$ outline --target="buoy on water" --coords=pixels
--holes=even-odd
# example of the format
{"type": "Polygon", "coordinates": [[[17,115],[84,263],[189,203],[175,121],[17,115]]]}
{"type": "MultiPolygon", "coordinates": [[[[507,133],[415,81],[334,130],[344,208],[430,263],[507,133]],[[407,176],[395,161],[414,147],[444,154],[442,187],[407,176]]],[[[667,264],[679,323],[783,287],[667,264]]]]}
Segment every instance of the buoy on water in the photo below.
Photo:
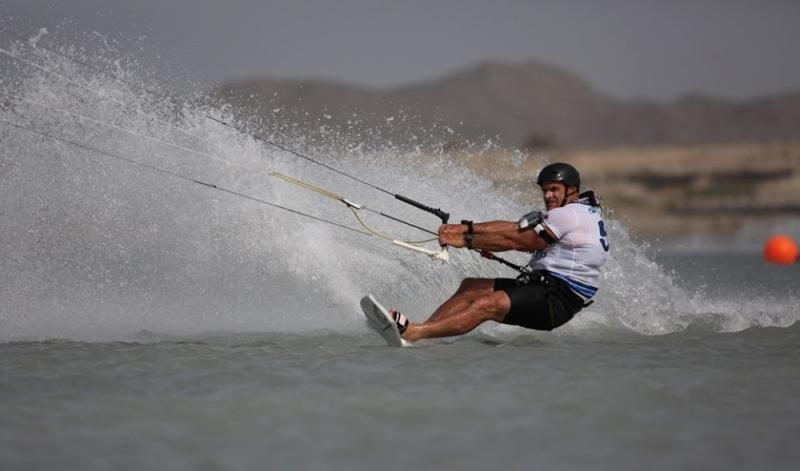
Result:
{"type": "Polygon", "coordinates": [[[792,265],[798,261],[798,248],[793,239],[785,235],[774,235],[767,240],[764,246],[763,254],[766,261],[776,264],[785,265],[792,265]]]}

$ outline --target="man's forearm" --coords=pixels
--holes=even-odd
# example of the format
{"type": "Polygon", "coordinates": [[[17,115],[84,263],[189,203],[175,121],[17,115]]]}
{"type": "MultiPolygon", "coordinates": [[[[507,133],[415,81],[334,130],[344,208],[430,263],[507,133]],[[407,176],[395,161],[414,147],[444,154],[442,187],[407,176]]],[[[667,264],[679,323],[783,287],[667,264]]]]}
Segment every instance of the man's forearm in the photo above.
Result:
{"type": "Polygon", "coordinates": [[[477,249],[486,250],[496,252],[511,250],[525,250],[526,248],[522,242],[520,236],[519,226],[516,222],[506,221],[492,221],[488,222],[480,223],[474,225],[474,230],[472,246],[477,249]]]}
{"type": "Polygon", "coordinates": [[[474,223],[471,244],[468,244],[467,237],[468,225],[445,225],[440,228],[440,243],[458,248],[470,246],[476,249],[497,252],[511,250],[530,251],[544,248],[545,244],[534,234],[530,231],[520,231],[518,223],[510,221],[492,221],[480,223],[474,223]]]}

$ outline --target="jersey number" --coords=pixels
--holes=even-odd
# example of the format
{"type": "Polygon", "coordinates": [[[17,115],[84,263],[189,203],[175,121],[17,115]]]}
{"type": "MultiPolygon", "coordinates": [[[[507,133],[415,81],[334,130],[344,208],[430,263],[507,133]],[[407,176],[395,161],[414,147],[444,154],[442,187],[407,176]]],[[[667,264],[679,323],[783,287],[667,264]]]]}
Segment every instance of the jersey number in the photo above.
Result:
{"type": "Polygon", "coordinates": [[[599,226],[600,236],[601,234],[600,242],[605,251],[608,252],[610,248],[610,246],[606,240],[607,234],[606,230],[604,226],[604,220],[603,222],[602,220],[598,222],[599,226]]]}

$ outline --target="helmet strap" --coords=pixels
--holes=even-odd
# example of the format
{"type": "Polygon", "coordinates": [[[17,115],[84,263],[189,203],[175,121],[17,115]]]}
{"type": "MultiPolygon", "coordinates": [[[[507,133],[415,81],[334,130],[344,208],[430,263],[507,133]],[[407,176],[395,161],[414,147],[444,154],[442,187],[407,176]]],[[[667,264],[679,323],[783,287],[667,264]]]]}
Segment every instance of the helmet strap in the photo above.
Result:
{"type": "Polygon", "coordinates": [[[568,199],[569,196],[573,194],[578,194],[578,190],[573,191],[575,192],[570,193],[568,192],[569,187],[570,186],[565,183],[564,184],[565,190],[565,194],[560,205],[560,207],[564,207],[567,203],[568,199]]]}

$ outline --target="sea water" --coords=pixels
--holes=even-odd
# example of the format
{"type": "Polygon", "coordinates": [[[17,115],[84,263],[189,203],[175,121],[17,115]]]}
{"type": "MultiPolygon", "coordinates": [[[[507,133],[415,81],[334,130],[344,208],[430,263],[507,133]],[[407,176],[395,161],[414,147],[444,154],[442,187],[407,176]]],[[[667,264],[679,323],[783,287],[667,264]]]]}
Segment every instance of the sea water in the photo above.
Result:
{"type": "MultiPolygon", "coordinates": [[[[779,268],[763,264],[754,246],[656,250],[632,236],[610,213],[607,217],[612,249],[597,302],[552,334],[487,324],[468,336],[391,350],[366,327],[357,302],[366,291],[421,321],[468,276],[514,276],[508,269],[455,249],[444,266],[378,239],[331,226],[104,155],[95,149],[359,228],[344,205],[265,176],[267,171],[279,171],[340,192],[350,199],[436,229],[436,218],[206,118],[234,119],[224,107],[161,100],[39,47],[46,35],[24,43],[3,41],[0,184],[0,461],[2,469],[763,469],[795,469],[800,455],[793,441],[800,433],[800,330],[797,292],[800,267],[779,268]],[[7,123],[83,144],[78,147],[7,123]]],[[[328,142],[308,142],[279,117],[254,131],[361,178],[451,212],[454,219],[513,218],[541,205],[537,193],[519,190],[513,199],[445,155],[425,155],[389,147],[352,145],[333,132],[328,142]]],[[[120,64],[112,48],[94,56],[68,45],[48,44],[59,51],[79,57],[136,83],[147,82],[135,66],[120,64]]],[[[428,236],[369,214],[366,222],[394,236],[411,240],[428,236]]]]}

